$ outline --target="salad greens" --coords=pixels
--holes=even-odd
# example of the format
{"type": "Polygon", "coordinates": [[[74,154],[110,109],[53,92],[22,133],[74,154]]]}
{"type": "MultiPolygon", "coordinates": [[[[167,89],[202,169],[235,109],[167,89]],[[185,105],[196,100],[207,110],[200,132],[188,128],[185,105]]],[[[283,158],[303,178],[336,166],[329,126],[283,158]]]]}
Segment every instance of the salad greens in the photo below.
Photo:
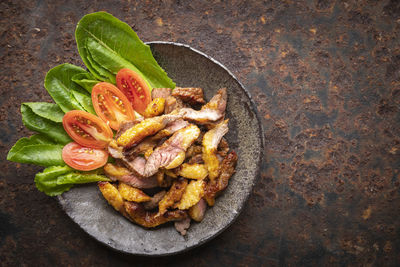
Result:
{"type": "Polygon", "coordinates": [[[31,136],[30,138],[22,138],[18,140],[16,144],[12,147],[7,156],[7,160],[23,163],[28,163],[43,166],[61,165],[65,165],[65,164],[62,158],[62,150],[63,146],[52,141],[45,136],[41,134],[31,136]]]}
{"type": "Polygon", "coordinates": [[[47,168],[42,172],[36,174],[35,179],[35,183],[38,189],[43,192],[50,196],[58,195],[64,192],[69,190],[74,184],[80,184],[93,182],[100,181],[111,181],[106,176],[98,174],[95,172],[78,172],[68,166],[53,166],[47,168]]]}
{"type": "Polygon", "coordinates": [[[39,115],[32,110],[30,106],[25,103],[24,102],[21,106],[22,121],[25,126],[29,129],[36,132],[41,133],[47,137],[60,144],[64,145],[72,141],[71,139],[65,131],[63,127],[62,123],[52,121],[39,115]]]}
{"type": "Polygon", "coordinates": [[[93,86],[97,84],[99,82],[92,74],[88,72],[83,72],[85,73],[78,73],[72,76],[72,81],[79,85],[90,93],[92,92],[92,90],[93,86]]]}
{"type": "Polygon", "coordinates": [[[55,67],[49,70],[45,78],[44,85],[46,89],[50,95],[59,106],[63,112],[67,112],[71,110],[86,110],[81,104],[74,96],[71,91],[77,91],[81,93],[85,91],[78,85],[73,82],[71,78],[75,75],[78,74],[86,73],[86,71],[80,67],[65,63],[55,67]]]}
{"type": "Polygon", "coordinates": [[[92,103],[90,94],[94,85],[101,81],[115,82],[115,75],[121,68],[129,68],[139,73],[151,87],[175,88],[175,84],[158,64],[151,53],[150,47],[142,42],[130,26],[105,12],[97,12],[83,17],[78,24],[75,33],[78,50],[81,57],[89,72],[80,67],[65,63],[50,69],[45,77],[44,86],[56,103],[36,102],[21,103],[21,111],[23,124],[29,129],[38,133],[28,138],[24,137],[18,140],[8,153],[7,160],[22,163],[28,163],[48,167],[35,175],[35,183],[38,189],[50,196],[59,195],[68,190],[75,184],[79,184],[100,181],[110,181],[107,177],[103,175],[101,169],[90,172],[84,172],[75,170],[66,165],[62,158],[62,150],[65,145],[72,141],[63,128],[62,121],[64,114],[71,110],[82,110],[95,114],[92,103]]]}
{"type": "Polygon", "coordinates": [[[175,88],[175,83],[169,78],[164,70],[157,63],[152,54],[149,46],[143,43],[129,25],[117,19],[110,14],[103,12],[98,12],[84,16],[77,25],[75,35],[79,53],[84,63],[90,71],[97,79],[110,82],[115,83],[115,74],[122,68],[129,68],[141,74],[146,81],[153,87],[175,88]]]}

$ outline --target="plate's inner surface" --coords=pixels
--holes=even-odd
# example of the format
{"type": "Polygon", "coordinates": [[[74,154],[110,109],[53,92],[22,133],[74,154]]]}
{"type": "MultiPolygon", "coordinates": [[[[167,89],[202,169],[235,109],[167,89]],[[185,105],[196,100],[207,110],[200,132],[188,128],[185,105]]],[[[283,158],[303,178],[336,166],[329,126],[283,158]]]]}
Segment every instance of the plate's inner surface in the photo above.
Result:
{"type": "Polygon", "coordinates": [[[76,187],[59,197],[60,203],[68,214],[76,223],[93,237],[115,249],[128,253],[144,255],[163,255],[177,253],[205,242],[226,228],[237,216],[249,194],[257,174],[262,151],[262,140],[260,126],[249,98],[239,83],[220,65],[201,54],[185,46],[164,43],[152,43],[151,48],[156,59],[178,86],[187,87],[200,87],[204,89],[206,99],[209,100],[219,88],[224,87],[228,88],[228,101],[226,117],[230,119],[229,124],[229,131],[226,137],[230,145],[238,154],[239,158],[235,175],[231,178],[228,188],[217,200],[215,206],[207,210],[204,220],[200,223],[193,222],[186,237],[182,237],[174,228],[172,224],[152,230],[147,230],[130,222],[112,208],[102,196],[96,185],[92,184],[84,186],[76,187]]]}

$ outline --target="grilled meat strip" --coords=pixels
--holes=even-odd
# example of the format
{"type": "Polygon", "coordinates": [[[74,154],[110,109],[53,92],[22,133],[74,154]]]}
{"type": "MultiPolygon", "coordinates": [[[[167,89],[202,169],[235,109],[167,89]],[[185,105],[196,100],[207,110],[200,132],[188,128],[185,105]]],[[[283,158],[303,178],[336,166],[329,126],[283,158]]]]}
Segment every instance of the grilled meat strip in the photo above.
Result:
{"type": "Polygon", "coordinates": [[[224,158],[221,164],[220,169],[220,175],[216,180],[211,180],[206,184],[205,189],[205,193],[204,197],[207,202],[209,206],[213,206],[215,202],[215,197],[228,186],[229,180],[234,173],[238,157],[235,151],[232,151],[224,158]]]}
{"type": "Polygon", "coordinates": [[[137,176],[127,169],[123,167],[109,163],[105,165],[104,169],[106,176],[110,178],[111,180],[115,181],[117,180],[123,182],[132,186],[140,189],[144,189],[153,188],[158,186],[158,184],[156,176],[154,176],[147,178],[142,178],[137,176]]]}
{"type": "Polygon", "coordinates": [[[174,110],[178,110],[186,106],[181,99],[173,97],[174,96],[170,96],[166,98],[165,105],[164,113],[167,114],[168,114],[174,111],[174,110]]]}
{"type": "Polygon", "coordinates": [[[145,210],[152,210],[158,207],[159,203],[164,197],[166,195],[166,191],[164,190],[157,193],[152,197],[150,201],[143,203],[143,206],[145,210]]]}
{"type": "Polygon", "coordinates": [[[219,161],[216,152],[219,144],[222,138],[228,131],[228,119],[220,123],[214,128],[210,130],[204,135],[203,140],[203,159],[208,170],[209,174],[209,178],[212,180],[219,176],[219,161]]]}
{"type": "Polygon", "coordinates": [[[203,94],[203,90],[200,88],[186,88],[176,87],[172,92],[172,96],[180,98],[182,101],[187,102],[192,105],[199,104],[205,104],[205,102],[203,94]]]}
{"type": "Polygon", "coordinates": [[[161,214],[157,212],[146,211],[142,205],[138,203],[125,201],[124,207],[127,214],[127,218],[136,223],[144,227],[151,228],[155,227],[170,221],[177,221],[182,220],[187,218],[187,212],[178,210],[170,211],[165,212],[167,213],[161,214]]]}
{"type": "Polygon", "coordinates": [[[185,157],[185,153],[189,146],[196,140],[200,133],[200,129],[194,124],[190,124],[190,125],[174,133],[168,140],[163,143],[160,147],[156,148],[149,158],[146,164],[144,171],[144,176],[148,177],[156,173],[160,167],[165,167],[166,169],[170,169],[178,167],[184,161],[185,157]]]}
{"type": "Polygon", "coordinates": [[[188,217],[184,219],[179,221],[175,221],[174,225],[177,231],[183,236],[185,236],[187,232],[187,230],[190,226],[191,219],[188,217]]]}
{"type": "Polygon", "coordinates": [[[169,88],[153,88],[151,95],[152,99],[158,98],[162,98],[166,99],[167,97],[171,95],[171,89],[169,88]]]}
{"type": "Polygon", "coordinates": [[[170,189],[167,193],[159,203],[159,212],[160,214],[164,214],[167,210],[168,208],[173,206],[176,202],[180,200],[188,184],[188,180],[187,180],[183,178],[177,178],[179,179],[175,180],[170,189]]]}
{"type": "Polygon", "coordinates": [[[186,127],[176,132],[167,140],[151,154],[147,161],[143,158],[139,157],[136,158],[132,161],[126,163],[130,168],[138,174],[144,177],[149,177],[157,173],[159,168],[163,168],[170,169],[178,167],[184,161],[185,157],[185,152],[189,146],[191,146],[194,141],[200,135],[200,130],[195,124],[191,124],[186,127]]]}
{"type": "Polygon", "coordinates": [[[190,208],[189,208],[188,212],[190,217],[194,220],[198,222],[200,222],[203,220],[207,206],[206,202],[202,197],[198,203],[190,208]]]}
{"type": "Polygon", "coordinates": [[[181,115],[175,115],[169,114],[171,115],[165,115],[146,119],[128,129],[119,136],[116,140],[117,145],[127,148],[132,146],[138,143],[142,140],[147,136],[152,135],[165,128],[168,124],[181,118],[181,115]]]}
{"type": "Polygon", "coordinates": [[[190,108],[184,108],[180,109],[179,114],[181,114],[185,120],[190,120],[200,124],[205,124],[217,121],[223,118],[225,114],[226,105],[227,101],[227,95],[226,88],[221,88],[218,92],[211,100],[198,111],[190,108]]]}

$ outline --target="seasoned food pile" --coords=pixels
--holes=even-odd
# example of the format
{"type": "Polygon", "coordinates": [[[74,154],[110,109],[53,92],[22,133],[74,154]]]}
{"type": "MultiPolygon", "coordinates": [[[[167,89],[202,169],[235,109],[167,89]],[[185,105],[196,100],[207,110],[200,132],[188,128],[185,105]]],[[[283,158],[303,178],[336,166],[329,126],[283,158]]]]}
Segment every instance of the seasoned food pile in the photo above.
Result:
{"type": "Polygon", "coordinates": [[[226,88],[220,89],[207,104],[203,97],[203,92],[201,88],[177,88],[173,90],[166,88],[154,88],[151,93],[151,101],[144,110],[143,117],[137,117],[132,121],[126,121],[121,124],[117,133],[108,145],[108,152],[115,159],[115,163],[109,163],[104,166],[104,172],[113,182],[99,182],[98,186],[104,197],[117,211],[133,222],[147,228],[155,227],[170,221],[174,221],[176,229],[184,236],[192,219],[198,222],[203,220],[207,206],[213,206],[216,198],[228,185],[228,181],[235,171],[237,156],[235,152],[230,150],[228,142],[223,137],[228,131],[228,121],[225,117],[227,98],[226,88]]]}

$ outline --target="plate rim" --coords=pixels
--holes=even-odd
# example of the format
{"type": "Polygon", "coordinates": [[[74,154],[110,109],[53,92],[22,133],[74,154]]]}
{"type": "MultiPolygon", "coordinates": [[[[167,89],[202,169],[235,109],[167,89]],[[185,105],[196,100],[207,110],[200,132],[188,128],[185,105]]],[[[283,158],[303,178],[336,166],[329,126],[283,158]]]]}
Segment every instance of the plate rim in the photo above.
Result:
{"type": "Polygon", "coordinates": [[[262,163],[264,158],[265,138],[263,132],[263,128],[257,107],[250,93],[247,89],[236,77],[231,71],[220,62],[208,55],[186,44],[168,41],[149,41],[144,43],[147,45],[158,44],[184,47],[210,60],[215,64],[216,64],[228,73],[239,85],[250,101],[250,109],[255,115],[258,125],[258,131],[261,143],[260,154],[258,161],[255,178],[252,182],[249,194],[247,194],[240,209],[234,215],[231,221],[227,223],[224,227],[220,229],[213,235],[203,239],[191,246],[189,246],[177,251],[160,253],[136,253],[118,249],[105,242],[102,241],[86,231],[83,227],[74,220],[63,205],[63,194],[57,196],[57,201],[60,206],[67,216],[87,234],[101,244],[119,253],[130,255],[148,257],[164,257],[176,255],[184,253],[199,247],[215,238],[231,226],[237,219],[245,207],[253,189],[260,176],[262,163]]]}

